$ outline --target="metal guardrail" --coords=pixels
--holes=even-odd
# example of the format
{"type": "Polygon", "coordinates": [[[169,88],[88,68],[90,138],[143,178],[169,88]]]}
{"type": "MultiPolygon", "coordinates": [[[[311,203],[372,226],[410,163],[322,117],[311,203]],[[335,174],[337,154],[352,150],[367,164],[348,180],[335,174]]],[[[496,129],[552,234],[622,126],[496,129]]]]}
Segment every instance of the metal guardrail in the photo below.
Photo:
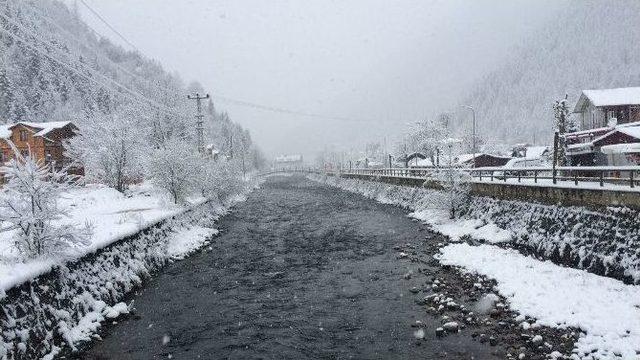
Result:
{"type": "MultiPolygon", "coordinates": [[[[555,168],[550,167],[505,168],[501,167],[467,168],[455,168],[456,170],[467,172],[476,181],[501,181],[506,183],[510,180],[517,180],[517,184],[527,180],[536,184],[549,180],[553,185],[561,183],[567,185],[572,184],[577,187],[581,183],[591,183],[603,187],[607,184],[623,185],[633,189],[640,184],[640,180],[637,175],[640,174],[640,166],[598,166],[568,167],[564,166],[555,168]]],[[[419,168],[387,168],[339,170],[330,170],[324,172],[343,175],[359,175],[414,178],[422,178],[426,179],[434,176],[436,172],[448,169],[444,167],[423,167],[419,168]]]]}

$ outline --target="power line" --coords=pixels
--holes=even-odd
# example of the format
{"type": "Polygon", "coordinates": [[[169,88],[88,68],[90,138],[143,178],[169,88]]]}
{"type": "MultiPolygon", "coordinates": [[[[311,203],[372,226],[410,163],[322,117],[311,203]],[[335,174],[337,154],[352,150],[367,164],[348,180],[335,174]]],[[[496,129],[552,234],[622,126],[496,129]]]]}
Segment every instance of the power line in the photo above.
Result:
{"type": "MultiPolygon", "coordinates": [[[[261,104],[214,94],[210,97],[221,101],[245,107],[271,112],[304,117],[331,120],[357,122],[372,122],[372,120],[326,115],[261,104]]],[[[101,54],[94,49],[92,54],[106,60],[127,74],[136,79],[169,93],[178,92],[173,89],[169,89],[158,84],[155,84],[139,75],[134,74],[119,64],[101,54]]],[[[51,19],[44,16],[32,6],[27,4],[37,16],[53,25],[61,31],[71,35],[77,44],[89,49],[85,43],[51,19]]],[[[80,0],[89,10],[124,41],[137,51],[140,55],[145,54],[132,44],[121,34],[83,0],[80,0]]],[[[154,101],[141,94],[136,93],[102,74],[98,74],[101,76],[123,88],[131,92],[143,97],[148,101],[154,101]]],[[[24,30],[24,28],[14,22],[14,24],[24,30]]],[[[41,42],[45,41],[38,37],[41,42]]],[[[87,25],[88,28],[95,31],[87,25]]],[[[55,46],[50,44],[48,46],[55,46]]]]}
{"type": "Polygon", "coordinates": [[[118,31],[112,26],[95,10],[87,4],[84,0],[80,0],[81,3],[92,13],[103,23],[110,29],[121,39],[137,52],[140,52],[139,49],[128,40],[118,31]]]}
{"type": "MultiPolygon", "coordinates": [[[[370,120],[362,119],[356,119],[344,117],[322,115],[306,112],[271,106],[253,103],[248,101],[236,99],[219,95],[212,95],[212,98],[242,106],[249,107],[261,110],[292,115],[314,118],[343,121],[350,121],[367,122],[370,120]]],[[[145,54],[132,44],[119,32],[102,17],[83,0],[79,0],[85,6],[108,27],[124,41],[142,55],[145,54]]]]}
{"type": "Polygon", "coordinates": [[[342,121],[369,122],[373,120],[362,119],[343,117],[324,115],[278,107],[269,106],[231,98],[219,95],[212,95],[212,99],[213,98],[220,100],[224,102],[232,103],[238,105],[257,109],[272,112],[281,113],[305,117],[322,119],[342,121]]]}

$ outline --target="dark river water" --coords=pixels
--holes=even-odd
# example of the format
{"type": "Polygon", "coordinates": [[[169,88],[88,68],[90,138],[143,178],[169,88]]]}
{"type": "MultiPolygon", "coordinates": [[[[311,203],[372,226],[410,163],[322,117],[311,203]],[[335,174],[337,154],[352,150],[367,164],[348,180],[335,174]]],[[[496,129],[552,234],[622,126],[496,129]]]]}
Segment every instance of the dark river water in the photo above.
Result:
{"type": "Polygon", "coordinates": [[[272,177],[218,223],[222,234],[213,240],[210,251],[204,251],[168,266],[147,283],[134,298],[137,313],[108,328],[102,341],[98,341],[80,357],[90,359],[439,359],[492,359],[489,346],[471,340],[469,332],[440,338],[435,338],[434,329],[441,323],[413,301],[417,297],[408,290],[425,282],[418,275],[406,280],[402,275],[415,270],[416,264],[398,259],[393,246],[411,244],[417,247],[432,235],[425,226],[408,218],[403,210],[376,202],[299,177],[272,177]],[[416,319],[424,323],[425,339],[417,340],[414,336],[416,319]]]}

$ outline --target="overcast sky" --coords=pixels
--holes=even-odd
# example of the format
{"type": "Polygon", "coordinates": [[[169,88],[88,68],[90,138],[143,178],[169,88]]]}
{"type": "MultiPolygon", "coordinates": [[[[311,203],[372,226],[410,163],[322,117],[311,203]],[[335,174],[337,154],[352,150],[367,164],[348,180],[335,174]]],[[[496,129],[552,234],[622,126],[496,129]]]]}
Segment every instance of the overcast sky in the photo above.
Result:
{"type": "MultiPolygon", "coordinates": [[[[505,60],[513,46],[521,44],[538,26],[549,20],[559,4],[554,0],[477,0],[459,1],[304,0],[278,1],[252,0],[85,0],[146,55],[158,60],[169,70],[178,72],[186,82],[197,80],[213,94],[281,108],[352,119],[348,120],[329,120],[262,111],[216,100],[217,107],[228,111],[233,119],[249,129],[259,146],[270,156],[282,153],[302,153],[308,157],[327,146],[341,149],[358,148],[366,141],[387,139],[389,146],[406,124],[451,108],[459,101],[472,84],[505,60]]],[[[127,46],[77,2],[83,18],[96,30],[120,45],[127,46]]]]}

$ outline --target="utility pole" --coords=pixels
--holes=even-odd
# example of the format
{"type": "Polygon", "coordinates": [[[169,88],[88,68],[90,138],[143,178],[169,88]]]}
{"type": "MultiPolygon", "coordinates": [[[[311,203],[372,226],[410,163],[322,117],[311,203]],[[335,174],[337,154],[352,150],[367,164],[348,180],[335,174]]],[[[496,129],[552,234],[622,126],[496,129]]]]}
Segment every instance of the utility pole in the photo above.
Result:
{"type": "Polygon", "coordinates": [[[191,100],[196,100],[197,113],[196,114],[196,127],[197,145],[198,151],[203,155],[205,151],[204,141],[203,126],[203,119],[204,115],[202,113],[201,100],[210,98],[209,93],[202,97],[198,92],[194,95],[187,95],[187,98],[191,100]]]}

